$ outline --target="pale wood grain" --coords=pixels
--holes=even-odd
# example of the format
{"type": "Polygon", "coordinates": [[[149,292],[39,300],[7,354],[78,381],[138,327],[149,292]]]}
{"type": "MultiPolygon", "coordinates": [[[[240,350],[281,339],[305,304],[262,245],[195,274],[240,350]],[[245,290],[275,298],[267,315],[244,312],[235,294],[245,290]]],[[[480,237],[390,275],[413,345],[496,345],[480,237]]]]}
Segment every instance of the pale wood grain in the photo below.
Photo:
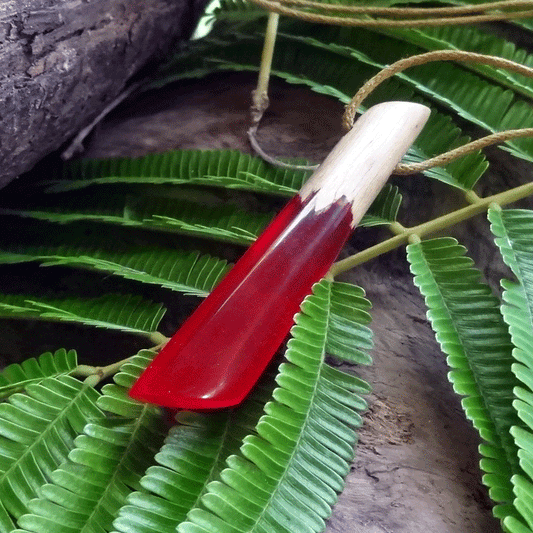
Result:
{"type": "Polygon", "coordinates": [[[430,115],[430,108],[416,103],[395,101],[382,103],[372,107],[359,118],[352,128],[338,143],[304,186],[300,193],[304,200],[316,192],[310,205],[317,211],[324,210],[344,196],[352,205],[352,228],[357,225],[390,176],[393,170],[419,134],[430,115]]]}

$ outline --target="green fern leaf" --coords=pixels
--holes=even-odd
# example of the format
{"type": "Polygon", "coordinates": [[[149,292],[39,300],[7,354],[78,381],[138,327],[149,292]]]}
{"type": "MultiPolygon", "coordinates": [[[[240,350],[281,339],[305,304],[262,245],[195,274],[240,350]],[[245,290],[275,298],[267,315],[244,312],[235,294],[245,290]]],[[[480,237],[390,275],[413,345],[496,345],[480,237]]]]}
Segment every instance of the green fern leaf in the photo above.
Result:
{"type": "Polygon", "coordinates": [[[127,295],[106,295],[98,298],[84,299],[78,297],[56,298],[48,298],[32,295],[0,295],[0,318],[23,319],[33,319],[74,322],[90,326],[117,330],[139,334],[150,334],[156,331],[159,323],[165,312],[161,305],[150,302],[139,296],[127,295]]]}
{"type": "MultiPolygon", "coordinates": [[[[528,103],[518,98],[511,90],[502,88],[499,84],[493,84],[461,67],[449,62],[425,65],[398,74],[397,78],[409,84],[418,92],[453,110],[460,116],[491,132],[501,131],[505,129],[517,129],[533,122],[533,114],[528,103]]],[[[322,41],[322,37],[313,32],[314,40],[322,42],[327,48],[329,42],[339,43],[344,47],[349,47],[353,56],[366,64],[380,69],[398,59],[423,51],[407,43],[358,28],[348,30],[335,27],[327,27],[327,40],[322,41]],[[378,38],[380,47],[373,46],[378,38]]],[[[531,139],[507,142],[507,150],[517,156],[531,161],[533,157],[533,142],[531,139]]]]}
{"type": "Polygon", "coordinates": [[[529,526],[533,528],[533,514],[531,504],[531,491],[533,476],[533,297],[533,246],[531,242],[531,232],[533,228],[533,212],[526,210],[503,210],[493,207],[489,212],[489,218],[496,242],[506,263],[517,277],[518,283],[502,279],[502,286],[504,287],[502,311],[504,318],[508,324],[514,346],[513,355],[517,363],[512,365],[512,369],[522,386],[514,389],[516,400],[512,403],[524,427],[512,427],[511,432],[519,449],[518,454],[520,465],[529,480],[519,474],[512,477],[516,498],[514,504],[518,511],[529,526]]]}
{"type": "MultiPolygon", "coordinates": [[[[82,431],[86,423],[91,420],[101,418],[102,413],[96,406],[96,400],[99,394],[92,388],[69,376],[62,376],[55,378],[47,378],[37,384],[28,384],[24,394],[16,393],[11,396],[8,401],[0,404],[0,491],[3,505],[10,515],[16,518],[27,512],[27,504],[50,478],[51,473],[65,460],[74,443],[75,436],[82,431]]],[[[1,516],[3,514],[0,509],[0,520],[5,521],[1,516]]]]}
{"type": "MultiPolygon", "coordinates": [[[[206,484],[216,478],[222,468],[227,457],[238,450],[243,437],[252,431],[261,414],[264,403],[270,398],[273,386],[260,383],[251,396],[242,406],[235,410],[208,414],[182,412],[177,416],[178,424],[171,429],[164,445],[156,456],[157,465],[150,467],[140,482],[143,490],[131,494],[114,523],[116,530],[122,532],[150,533],[155,530],[161,533],[174,531],[178,523],[185,519],[187,513],[198,501],[206,484]]],[[[113,386],[107,386],[101,399],[99,406],[109,405],[123,409],[121,402],[138,374],[137,369],[125,373],[121,372],[115,380],[117,384],[113,386]],[[105,403],[106,397],[116,404],[105,403]]]]}
{"type": "MultiPolygon", "coordinates": [[[[90,185],[113,184],[129,185],[142,183],[150,185],[177,185],[187,183],[198,184],[200,179],[205,185],[269,193],[284,196],[292,196],[302,187],[310,172],[280,169],[268,165],[261,160],[238,152],[204,151],[181,151],[147,155],[137,159],[109,160],[82,160],[67,165],[64,180],[50,190],[79,189],[90,185]]],[[[18,211],[20,215],[60,222],[70,222],[74,220],[94,220],[131,225],[133,221],[146,227],[160,227],[165,224],[191,235],[207,236],[244,244],[252,242],[273,215],[257,216],[253,219],[251,214],[226,205],[223,209],[217,208],[206,213],[204,206],[184,201],[178,202],[147,197],[141,202],[138,198],[125,204],[122,196],[109,200],[109,194],[104,192],[106,200],[97,204],[99,211],[86,209],[88,199],[84,196],[70,196],[68,202],[61,202],[61,208],[48,213],[39,209],[18,211]],[[79,213],[65,212],[64,203],[82,207],[74,209],[79,213]]],[[[387,184],[372,204],[361,222],[362,227],[387,224],[395,221],[402,198],[397,188],[387,184]]]]}
{"type": "Polygon", "coordinates": [[[274,399],[265,405],[265,414],[257,425],[257,435],[246,436],[239,454],[228,458],[228,468],[221,472],[220,480],[210,483],[198,506],[188,513],[187,520],[178,526],[179,533],[203,531],[210,532],[251,530],[275,532],[280,531],[321,531],[348,471],[356,438],[355,428],[362,422],[357,411],[366,407],[359,394],[368,392],[368,386],[358,378],[335,369],[324,362],[327,344],[328,312],[332,299],[331,283],[324,281],[315,286],[313,294],[306,299],[303,312],[297,315],[286,355],[288,362],[282,364],[277,379],[278,387],[273,394],[274,399]],[[331,432],[331,424],[339,431],[331,432]]]}
{"type": "Polygon", "coordinates": [[[249,245],[272,218],[273,214],[258,214],[239,209],[228,203],[218,202],[218,206],[150,194],[143,196],[139,194],[114,195],[105,190],[101,190],[99,195],[93,191],[90,195],[70,194],[68,198],[62,197],[57,199],[59,205],[51,205],[44,208],[35,207],[31,209],[3,209],[2,213],[59,223],[69,223],[79,221],[90,221],[162,231],[166,231],[200,237],[207,237],[237,244],[249,245]]]}
{"type": "Polygon", "coordinates": [[[31,383],[37,383],[48,377],[56,377],[67,374],[74,370],[77,366],[77,353],[73,350],[60,349],[53,354],[49,352],[44,353],[37,358],[32,358],[25,360],[20,364],[14,363],[4,368],[0,374],[0,399],[4,398],[10,395],[14,392],[21,390],[31,383]]]}
{"type": "Polygon", "coordinates": [[[20,262],[37,261],[45,266],[62,265],[96,270],[135,280],[143,283],[154,284],[189,295],[206,296],[229,269],[226,261],[198,252],[185,251],[161,245],[157,247],[140,245],[128,242],[127,235],[117,234],[102,236],[100,230],[91,232],[86,228],[69,227],[65,230],[51,224],[42,223],[18,224],[20,230],[0,244],[0,264],[11,264],[20,262]]]}
{"type": "Polygon", "coordinates": [[[533,484],[528,481],[521,476],[513,476],[512,480],[517,498],[515,504],[522,517],[526,520],[527,526],[521,521],[514,517],[509,517],[504,521],[504,525],[509,533],[531,533],[533,530],[533,501],[532,497],[533,491],[533,484]]]}
{"type": "Polygon", "coordinates": [[[138,354],[134,356],[121,366],[120,371],[113,378],[114,383],[105,385],[102,389],[102,395],[97,402],[98,407],[105,411],[121,417],[134,419],[140,417],[144,410],[145,405],[129,397],[128,392],[136,380],[152,360],[156,351],[148,350],[141,350],[138,354]]]}
{"type": "Polygon", "coordinates": [[[487,285],[479,281],[480,273],[472,265],[472,261],[464,255],[465,249],[453,238],[439,238],[408,246],[408,257],[416,285],[424,296],[429,310],[428,315],[443,350],[448,356],[447,361],[452,370],[449,377],[457,393],[466,397],[461,401],[467,417],[471,420],[485,442],[480,448],[482,454],[481,467],[486,473],[483,479],[488,486],[491,498],[504,506],[495,506],[494,514],[502,519],[513,512],[511,505],[513,500],[509,473],[520,472],[516,458],[516,446],[508,431],[518,420],[512,405],[513,389],[518,382],[510,370],[513,359],[511,354],[512,346],[507,328],[499,311],[499,302],[487,285]]]}
{"type": "MultiPolygon", "coordinates": [[[[128,496],[126,505],[122,508],[113,526],[119,531],[135,531],[139,533],[156,531],[174,531],[176,524],[184,519],[189,508],[196,502],[206,483],[216,476],[221,469],[227,456],[237,450],[243,437],[251,431],[262,412],[262,407],[271,394],[271,388],[261,384],[244,406],[232,412],[206,414],[181,413],[178,417],[179,424],[171,430],[156,458],[158,465],[150,467],[140,482],[143,490],[134,492],[128,496]]],[[[112,413],[135,419],[146,406],[128,397],[128,391],[152,358],[155,352],[143,350],[121,367],[121,371],[114,377],[114,384],[105,385],[98,401],[99,407],[112,413]]]]}
{"type": "Polygon", "coordinates": [[[511,269],[518,279],[518,283],[502,279],[502,286],[504,287],[502,313],[509,326],[512,340],[514,345],[513,356],[518,363],[513,364],[512,370],[521,382],[525,385],[526,389],[517,387],[514,393],[522,400],[514,402],[518,413],[523,422],[533,430],[533,404],[528,406],[530,395],[533,391],[533,246],[531,242],[531,232],[533,228],[533,212],[526,210],[502,210],[498,208],[494,208],[489,211],[489,219],[491,223],[491,229],[496,237],[495,241],[499,248],[505,262],[511,269]]]}
{"type": "MultiPolygon", "coordinates": [[[[407,30],[402,28],[390,29],[379,29],[380,33],[384,33],[402,40],[416,45],[428,51],[445,49],[456,50],[465,50],[505,58],[526,66],[533,67],[533,56],[523,49],[518,48],[514,43],[487,32],[473,25],[450,25],[439,27],[413,28],[407,30]]],[[[463,67],[472,70],[509,88],[519,94],[529,97],[533,97],[533,80],[513,72],[485,65],[473,63],[461,63],[463,67]]]]}
{"type": "Polygon", "coordinates": [[[114,377],[115,384],[106,384],[96,402],[97,407],[111,414],[110,418],[87,424],[82,434],[74,440],[75,446],[64,463],[50,475],[50,482],[41,488],[38,499],[31,500],[28,505],[29,513],[20,517],[19,524],[24,530],[39,533],[47,528],[57,532],[68,531],[74,525],[79,532],[100,531],[110,531],[115,517],[131,492],[140,488],[139,481],[153,461],[154,455],[162,445],[167,430],[158,408],[138,402],[128,397],[127,393],[133,382],[146,367],[153,357],[154,351],[143,350],[128,361],[114,377]],[[121,395],[117,395],[116,389],[121,389],[121,395]]]}
{"type": "MultiPolygon", "coordinates": [[[[207,414],[181,414],[178,418],[179,424],[172,429],[164,447],[156,457],[159,465],[150,467],[141,483],[144,490],[131,494],[114,524],[117,531],[124,533],[172,532],[192,513],[205,512],[204,500],[237,484],[242,492],[253,494],[259,491],[264,498],[277,484],[239,453],[243,438],[254,433],[302,430],[307,448],[297,450],[303,461],[316,462],[311,456],[315,449],[326,451],[323,432],[329,433],[329,445],[335,450],[332,459],[327,451],[328,461],[334,462],[336,473],[327,473],[327,478],[339,490],[342,484],[341,470],[344,474],[349,461],[336,456],[352,457],[356,437],[354,429],[361,421],[357,411],[365,408],[365,402],[356,394],[370,390],[365,383],[324,363],[325,350],[332,331],[338,331],[340,320],[355,317],[354,327],[345,331],[352,340],[351,345],[356,351],[369,346],[368,331],[364,325],[368,323],[368,302],[364,299],[362,290],[347,284],[323,282],[315,286],[315,295],[305,300],[290,342],[291,358],[300,363],[286,363],[279,379],[290,381],[279,389],[277,394],[292,394],[291,380],[294,375],[294,368],[313,368],[314,374],[320,373],[320,386],[313,392],[299,390],[294,397],[303,403],[307,400],[312,404],[306,415],[280,401],[271,401],[272,385],[259,385],[244,405],[230,412],[207,414]],[[308,345],[310,330],[315,326],[314,319],[321,325],[322,345],[316,348],[314,332],[312,346],[308,345]],[[339,425],[338,418],[350,421],[339,425]],[[337,325],[333,325],[332,315],[336,316],[337,325]],[[318,412],[320,416],[315,424],[314,417],[318,412]]],[[[336,491],[320,479],[315,508],[319,508],[321,516],[327,516],[336,498],[336,491]]],[[[278,491],[296,490],[306,501],[313,497],[300,481],[292,479],[278,491]]],[[[330,351],[342,356],[349,350],[348,344],[330,351]]],[[[250,507],[251,503],[237,496],[239,509],[250,507]]],[[[216,525],[221,532],[229,527],[227,520],[216,525]]],[[[133,376],[124,379],[125,390],[133,381],[133,376]]],[[[283,445],[275,444],[276,453],[283,455],[283,445]]],[[[293,464],[296,478],[303,467],[293,464]]],[[[186,522],[180,528],[196,527],[186,522]]],[[[208,521],[218,520],[210,514],[208,521]]],[[[235,505],[235,493],[230,504],[235,505]]]]}
{"type": "MultiPolygon", "coordinates": [[[[73,190],[97,184],[139,184],[162,185],[201,184],[288,196],[294,195],[302,186],[311,172],[276,168],[255,157],[235,151],[190,151],[186,150],[147,155],[136,159],[80,160],[67,164],[63,169],[61,179],[48,190],[52,192],[73,190]]],[[[361,225],[366,226],[386,224],[395,220],[401,200],[397,187],[386,186],[370,208],[367,216],[362,220],[361,225]]]]}
{"type": "Polygon", "coordinates": [[[30,513],[19,517],[19,525],[27,531],[38,533],[47,530],[62,532],[72,531],[73,526],[81,533],[93,531],[110,531],[116,514],[132,490],[139,488],[139,480],[153,460],[153,456],[162,444],[165,428],[157,409],[151,406],[145,406],[136,420],[112,419],[105,419],[86,425],[83,434],[75,439],[75,448],[69,453],[69,460],[50,475],[52,483],[44,485],[40,491],[41,497],[30,501],[28,505],[30,513]]]}
{"type": "Polygon", "coordinates": [[[309,175],[310,171],[283,169],[271,166],[260,159],[237,151],[223,150],[203,151],[193,150],[167,152],[162,154],[149,154],[140,158],[129,159],[77,160],[64,166],[54,185],[50,186],[48,192],[59,192],[73,190],[97,184],[111,184],[116,183],[143,184],[204,185],[269,193],[291,195],[294,191],[299,190],[309,175]]]}

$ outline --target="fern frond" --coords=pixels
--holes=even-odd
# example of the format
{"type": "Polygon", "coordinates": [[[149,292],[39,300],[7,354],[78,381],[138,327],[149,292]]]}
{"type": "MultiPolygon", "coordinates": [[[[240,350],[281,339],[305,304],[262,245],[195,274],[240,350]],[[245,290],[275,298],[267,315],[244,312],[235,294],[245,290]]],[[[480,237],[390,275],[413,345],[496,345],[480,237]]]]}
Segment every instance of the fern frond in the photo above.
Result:
{"type": "MultiPolygon", "coordinates": [[[[80,160],[67,165],[64,171],[64,179],[50,190],[62,190],[77,189],[96,184],[114,184],[129,185],[142,183],[149,185],[176,185],[190,183],[267,193],[283,196],[293,196],[302,186],[311,172],[282,169],[270,166],[259,159],[237,152],[209,151],[181,151],[147,155],[136,159],[112,160],[80,160]]],[[[99,213],[93,211],[76,214],[65,212],[63,207],[47,215],[41,210],[18,212],[23,216],[29,216],[59,222],[85,219],[132,224],[132,218],[146,227],[161,226],[164,222],[189,234],[212,237],[247,244],[256,237],[273,215],[259,216],[254,222],[250,213],[229,206],[205,214],[205,206],[184,202],[176,203],[171,200],[148,200],[140,203],[138,197],[134,201],[135,206],[125,205],[121,197],[113,201],[114,206],[109,205],[99,213]]],[[[387,224],[394,222],[402,199],[397,187],[386,185],[375,200],[361,222],[362,227],[387,224]]],[[[86,197],[79,197],[78,203],[86,207],[87,201],[86,197]]]]}
{"type": "Polygon", "coordinates": [[[131,492],[140,488],[139,481],[153,461],[154,455],[162,445],[167,429],[157,407],[135,401],[127,396],[127,391],[154,356],[154,351],[143,350],[129,360],[114,377],[115,384],[106,384],[96,402],[97,407],[107,412],[108,418],[86,424],[82,434],[75,439],[74,446],[66,461],[50,475],[50,482],[40,489],[39,498],[30,501],[28,505],[29,513],[19,518],[19,524],[24,530],[39,533],[48,529],[58,532],[69,531],[74,525],[77,531],[110,531],[115,517],[131,492]]]}
{"type": "Polygon", "coordinates": [[[362,422],[357,411],[366,407],[359,394],[368,392],[368,386],[358,378],[335,369],[324,362],[329,316],[328,309],[332,301],[331,283],[324,281],[315,286],[313,294],[306,299],[304,309],[296,318],[286,354],[288,362],[282,364],[277,379],[278,387],[273,394],[274,400],[265,405],[265,414],[257,425],[257,435],[250,435],[245,438],[239,454],[228,458],[228,467],[221,472],[220,480],[210,483],[198,506],[188,513],[187,520],[178,526],[179,533],[251,530],[275,532],[282,531],[321,531],[336,499],[336,492],[341,490],[344,477],[348,472],[356,437],[355,428],[362,422]],[[339,430],[332,432],[332,425],[339,430]]]}
{"type": "MultiPolygon", "coordinates": [[[[357,394],[369,391],[368,385],[357,378],[323,363],[330,331],[338,331],[340,321],[351,316],[355,318],[354,326],[345,330],[355,351],[370,345],[367,328],[369,303],[363,298],[363,291],[351,285],[324,281],[314,287],[314,295],[306,299],[293,332],[288,355],[294,362],[284,364],[278,379],[281,383],[275,394],[282,398],[271,402],[272,385],[257,387],[245,404],[231,412],[206,414],[181,414],[157,458],[159,465],[150,467],[141,483],[144,490],[131,494],[114,524],[116,530],[122,533],[149,533],[155,530],[164,533],[183,529],[196,528],[187,519],[197,522],[198,513],[206,513],[206,501],[219,501],[219,493],[232,492],[227,504],[233,506],[232,519],[223,520],[210,513],[207,520],[217,532],[232,528],[242,517],[238,511],[241,503],[255,510],[259,494],[265,512],[269,514],[268,493],[276,489],[278,501],[289,493],[307,503],[314,499],[313,506],[321,517],[328,516],[347,469],[356,438],[354,427],[362,422],[357,412],[367,405],[357,394]],[[285,461],[285,435],[289,434],[298,460],[285,468],[288,477],[272,479],[258,466],[243,457],[239,449],[245,436],[242,450],[254,448],[252,434],[261,433],[259,448],[273,451],[285,461]],[[335,472],[316,464],[324,458],[319,454],[325,454],[328,464],[333,464],[335,472]],[[320,386],[310,391],[306,382],[314,376],[320,386]],[[317,496],[306,488],[311,480],[318,483],[317,496]],[[331,317],[334,313],[338,325],[332,327],[331,317]],[[283,442],[278,442],[279,431],[284,434],[283,442]],[[233,490],[232,486],[239,487],[240,495],[233,490]],[[300,407],[307,404],[307,409],[302,413],[300,407]],[[295,432],[302,436],[301,440],[294,437],[295,432]]],[[[340,356],[346,354],[350,359],[348,343],[339,349],[334,347],[330,350],[340,356]]],[[[279,526],[269,525],[268,531],[274,533],[279,530],[279,526]]],[[[124,384],[127,388],[134,379],[127,378],[124,384]]],[[[309,505],[297,503],[298,509],[309,505]]]]}
{"type": "Polygon", "coordinates": [[[127,420],[119,418],[104,419],[86,425],[82,434],[75,439],[75,448],[69,453],[69,459],[50,475],[51,482],[40,489],[40,497],[29,502],[28,507],[30,512],[20,517],[18,523],[24,530],[39,533],[49,530],[65,533],[75,527],[77,531],[111,531],[114,518],[132,490],[139,488],[139,480],[153,460],[153,456],[162,444],[165,427],[155,407],[146,405],[136,420],[127,420]]]}
{"type": "Polygon", "coordinates": [[[81,298],[72,296],[64,298],[50,298],[33,295],[6,295],[0,294],[0,318],[23,319],[32,319],[73,322],[90,326],[111,329],[140,334],[149,334],[156,331],[165,311],[162,305],[150,302],[139,296],[118,294],[114,295],[107,295],[97,298],[81,298]]]}
{"type": "Polygon", "coordinates": [[[514,476],[512,480],[517,498],[515,504],[521,516],[525,519],[527,526],[520,520],[512,516],[508,517],[504,522],[504,525],[509,533],[533,533],[533,502],[532,498],[533,490],[533,484],[521,476],[514,476]]]}
{"type": "Polygon", "coordinates": [[[97,184],[127,183],[132,184],[142,184],[204,185],[269,193],[291,195],[302,186],[311,171],[283,169],[269,165],[259,158],[233,150],[184,150],[152,154],[132,159],[76,160],[64,166],[54,185],[49,187],[48,192],[59,192],[73,190],[97,184]]]}
{"type": "MultiPolygon", "coordinates": [[[[533,113],[528,103],[514,94],[511,90],[502,88],[499,84],[493,84],[462,67],[449,62],[443,62],[436,64],[430,64],[410,69],[396,76],[408,84],[419,93],[447,107],[465,119],[491,132],[497,132],[506,129],[518,129],[533,123],[533,113]]],[[[373,32],[366,31],[359,28],[346,31],[340,28],[328,27],[325,41],[314,32],[314,41],[321,41],[323,47],[328,47],[329,42],[338,43],[344,47],[349,48],[353,56],[367,65],[382,69],[389,63],[407,56],[423,51],[412,45],[397,39],[390,38],[382,34],[378,36],[373,32]],[[376,39],[379,39],[380,47],[375,46],[376,39]]],[[[518,157],[531,161],[533,157],[533,142],[530,138],[506,143],[506,149],[518,157]]]]}
{"type": "Polygon", "coordinates": [[[98,407],[105,411],[121,417],[134,419],[139,417],[143,413],[145,405],[129,397],[128,392],[132,385],[145,369],[152,360],[155,355],[155,351],[151,350],[141,350],[139,353],[132,357],[125,363],[121,366],[120,370],[113,378],[114,383],[107,384],[102,387],[102,394],[97,403],[98,407]]]}
{"type": "Polygon", "coordinates": [[[516,457],[516,446],[509,432],[518,419],[512,405],[513,389],[518,382],[511,371],[512,357],[512,345],[508,330],[499,310],[499,302],[488,286],[480,281],[480,273],[465,254],[465,249],[453,238],[439,238],[408,246],[408,257],[416,285],[424,296],[429,309],[428,315],[442,349],[448,355],[447,361],[452,370],[448,375],[455,391],[464,396],[462,404],[467,416],[479,432],[484,442],[480,449],[482,454],[481,467],[486,473],[483,478],[493,500],[501,504],[495,507],[494,512],[500,519],[512,513],[513,496],[509,473],[520,472],[516,457]]]}
{"type": "Polygon", "coordinates": [[[91,221],[124,226],[128,226],[209,238],[244,245],[250,244],[272,218],[273,213],[259,214],[244,210],[227,203],[220,202],[216,205],[212,205],[151,194],[146,195],[136,194],[114,195],[102,189],[99,194],[93,192],[90,196],[81,194],[73,194],[56,199],[57,205],[52,205],[42,208],[38,206],[28,209],[2,209],[2,213],[58,223],[67,223],[79,221],[91,221]]]}
{"type": "Polygon", "coordinates": [[[205,490],[206,484],[217,478],[225,463],[227,457],[238,450],[243,437],[252,431],[260,416],[265,402],[270,398],[272,385],[265,386],[260,383],[249,399],[236,410],[207,414],[182,412],[177,417],[178,425],[171,429],[163,447],[156,457],[157,465],[149,468],[141,481],[142,490],[131,494],[114,523],[115,530],[122,532],[150,533],[155,530],[161,533],[175,531],[176,525],[184,520],[190,508],[195,506],[205,490]]]}
{"type": "Polygon", "coordinates": [[[173,427],[164,446],[156,457],[161,466],[151,466],[141,481],[144,491],[132,493],[114,523],[114,528],[121,532],[149,533],[155,530],[162,533],[175,531],[176,525],[185,518],[187,512],[202,490],[204,485],[211,477],[211,470],[218,461],[222,452],[221,443],[229,429],[229,412],[210,415],[195,415],[195,421],[173,427]]]}
{"type": "Polygon", "coordinates": [[[2,496],[2,503],[11,516],[18,518],[27,511],[27,503],[35,497],[42,486],[49,480],[52,473],[66,458],[73,446],[76,435],[80,433],[87,422],[102,417],[102,413],[96,406],[96,400],[99,394],[95,389],[69,376],[62,376],[55,378],[47,378],[37,384],[28,384],[24,394],[16,393],[11,396],[8,401],[0,404],[0,492],[2,496]]]}
{"type": "Polygon", "coordinates": [[[99,194],[94,191],[90,196],[73,194],[65,198],[57,198],[57,204],[42,208],[37,206],[30,209],[3,209],[3,213],[64,224],[72,222],[89,221],[165,231],[198,237],[207,237],[237,244],[250,245],[272,217],[274,213],[264,214],[251,213],[227,203],[220,202],[216,205],[212,205],[151,194],[146,195],[136,194],[114,195],[102,189],[99,194]]]}
{"type": "Polygon", "coordinates": [[[533,212],[528,210],[503,210],[496,207],[488,211],[492,231],[505,263],[509,266],[517,278],[518,283],[502,279],[504,289],[502,311],[505,320],[508,324],[514,346],[513,355],[517,363],[512,365],[512,370],[521,384],[514,389],[516,398],[513,404],[523,427],[512,427],[511,432],[519,449],[518,454],[520,465],[528,479],[521,475],[514,475],[512,480],[516,497],[514,505],[529,526],[533,528],[533,509],[531,505],[531,491],[533,476],[533,245],[531,241],[531,233],[533,229],[533,212]]]}
{"type": "MultiPolygon", "coordinates": [[[[408,30],[400,28],[392,29],[379,29],[380,33],[384,33],[415,45],[427,51],[446,49],[455,50],[465,50],[505,58],[523,65],[533,67],[533,56],[524,49],[518,48],[513,42],[501,38],[496,35],[486,32],[474,25],[451,25],[439,27],[412,28],[408,30]]],[[[525,77],[516,73],[486,65],[471,63],[464,63],[462,68],[467,68],[495,81],[519,94],[529,97],[533,97],[533,79],[525,77]]]]}
{"type": "MultiPolygon", "coordinates": [[[[149,467],[140,483],[143,488],[129,495],[113,526],[119,531],[141,533],[155,531],[174,531],[177,523],[185,518],[187,511],[197,500],[207,482],[215,478],[222,468],[227,456],[237,450],[243,437],[250,432],[261,414],[265,400],[260,401],[262,396],[270,397],[271,389],[260,386],[243,407],[231,412],[206,414],[181,413],[178,417],[179,424],[172,428],[156,458],[158,465],[149,467]]],[[[128,391],[152,358],[155,352],[143,350],[124,365],[114,379],[114,383],[104,386],[102,395],[98,400],[98,407],[123,417],[136,419],[146,407],[128,396],[128,391]]]]}
{"type": "Polygon", "coordinates": [[[71,373],[77,366],[77,353],[73,350],[58,349],[55,353],[48,352],[44,353],[37,358],[30,358],[25,360],[21,363],[14,363],[9,365],[0,372],[0,399],[4,398],[15,392],[23,389],[31,383],[37,383],[48,377],[56,377],[71,373]]]}
{"type": "Polygon", "coordinates": [[[70,227],[65,230],[51,224],[42,223],[31,223],[26,230],[17,231],[15,235],[0,242],[0,264],[12,264],[20,262],[36,261],[45,266],[62,265],[80,268],[97,270],[144,283],[153,284],[189,295],[206,296],[229,269],[227,261],[194,251],[186,251],[162,245],[156,246],[144,246],[128,242],[123,235],[104,236],[94,230],[90,236],[87,228],[78,229],[70,227]]]}

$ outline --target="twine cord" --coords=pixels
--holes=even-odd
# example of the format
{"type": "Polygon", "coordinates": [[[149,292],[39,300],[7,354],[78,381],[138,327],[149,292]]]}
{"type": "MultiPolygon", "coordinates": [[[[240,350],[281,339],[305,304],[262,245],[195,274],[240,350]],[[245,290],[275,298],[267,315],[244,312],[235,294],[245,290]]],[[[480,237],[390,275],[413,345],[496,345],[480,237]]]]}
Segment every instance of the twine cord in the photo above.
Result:
{"type": "MultiPolygon", "coordinates": [[[[382,83],[393,76],[413,66],[417,66],[436,61],[452,61],[473,62],[490,65],[499,68],[503,68],[528,77],[533,77],[533,69],[512,61],[495,56],[481,54],[458,50],[451,51],[447,50],[429,52],[402,59],[385,68],[369,80],[361,87],[352,100],[347,106],[343,118],[344,129],[348,130],[352,128],[357,110],[363,101],[382,83]]],[[[393,173],[404,175],[416,173],[438,166],[446,165],[453,160],[490,145],[497,144],[516,138],[533,136],[533,127],[499,132],[483,137],[420,163],[406,164],[400,163],[393,173]]]]}
{"type": "Polygon", "coordinates": [[[372,27],[405,27],[438,26],[453,24],[469,24],[529,17],[533,17],[533,0],[502,0],[484,3],[472,6],[464,6],[436,8],[405,8],[361,6],[341,6],[313,0],[249,0],[271,12],[298,18],[311,22],[347,26],[372,27]],[[330,15],[326,13],[338,13],[345,16],[330,15]]]}
{"type": "MultiPolygon", "coordinates": [[[[356,114],[363,101],[382,83],[397,74],[409,68],[437,61],[475,62],[509,70],[527,77],[533,77],[533,69],[510,60],[494,56],[459,50],[439,50],[412,56],[395,62],[382,70],[363,85],[346,107],[342,121],[344,129],[348,131],[353,127],[356,114]]],[[[407,175],[421,172],[437,166],[443,166],[458,158],[491,145],[498,144],[514,139],[533,136],[533,127],[497,132],[468,143],[422,162],[409,164],[401,163],[394,169],[394,174],[407,175]]],[[[251,144],[258,154],[271,164],[293,169],[314,169],[318,166],[295,166],[281,162],[265,153],[261,148],[255,137],[260,119],[260,116],[252,128],[248,131],[251,144]]]]}

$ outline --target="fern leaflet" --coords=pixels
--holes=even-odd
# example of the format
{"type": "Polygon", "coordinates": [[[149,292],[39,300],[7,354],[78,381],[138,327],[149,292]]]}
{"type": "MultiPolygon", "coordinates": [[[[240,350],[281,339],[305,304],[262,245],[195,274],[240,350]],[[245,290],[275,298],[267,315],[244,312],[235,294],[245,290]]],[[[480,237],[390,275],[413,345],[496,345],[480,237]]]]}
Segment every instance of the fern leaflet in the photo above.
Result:
{"type": "MultiPolygon", "coordinates": [[[[533,254],[533,246],[531,242],[531,232],[533,228],[533,212],[526,210],[502,210],[496,207],[489,210],[489,218],[496,242],[506,263],[518,279],[518,283],[505,280],[501,281],[504,288],[502,311],[504,318],[509,325],[512,340],[514,344],[513,355],[517,362],[512,365],[512,370],[522,385],[514,388],[516,398],[513,403],[523,427],[516,426],[510,429],[519,450],[518,455],[524,475],[514,475],[512,481],[516,497],[514,504],[529,527],[533,529],[533,509],[531,505],[531,495],[533,475],[533,254]]],[[[513,532],[521,530],[515,518],[503,523],[513,532]]]]}
{"type": "Polygon", "coordinates": [[[15,392],[23,389],[31,383],[37,383],[48,377],[56,377],[70,373],[77,367],[77,353],[73,350],[58,349],[54,354],[48,352],[44,353],[37,358],[31,358],[24,360],[21,364],[15,363],[9,365],[0,372],[0,399],[4,398],[15,392]]]}
{"type": "Polygon", "coordinates": [[[62,463],[73,446],[75,436],[81,432],[88,421],[101,418],[102,414],[95,403],[99,393],[92,388],[69,376],[62,376],[55,378],[47,378],[39,383],[28,384],[24,394],[14,393],[7,402],[0,404],[0,487],[3,504],[11,515],[16,518],[27,512],[28,502],[35,497],[42,486],[49,480],[53,470],[62,463]]]}
{"type": "Polygon", "coordinates": [[[488,487],[492,499],[501,504],[494,507],[494,514],[501,519],[514,512],[512,507],[513,495],[508,472],[520,472],[516,457],[516,446],[508,430],[518,421],[512,405],[513,389],[517,382],[510,369],[512,362],[510,335],[499,311],[499,302],[486,284],[479,281],[480,274],[472,265],[472,261],[464,255],[465,250],[453,238],[437,238],[408,246],[408,257],[416,285],[424,296],[429,310],[428,315],[442,349],[448,356],[447,361],[452,370],[448,375],[457,393],[464,396],[462,404],[467,416],[479,432],[484,442],[479,448],[482,454],[481,467],[486,473],[483,478],[488,487]]]}

